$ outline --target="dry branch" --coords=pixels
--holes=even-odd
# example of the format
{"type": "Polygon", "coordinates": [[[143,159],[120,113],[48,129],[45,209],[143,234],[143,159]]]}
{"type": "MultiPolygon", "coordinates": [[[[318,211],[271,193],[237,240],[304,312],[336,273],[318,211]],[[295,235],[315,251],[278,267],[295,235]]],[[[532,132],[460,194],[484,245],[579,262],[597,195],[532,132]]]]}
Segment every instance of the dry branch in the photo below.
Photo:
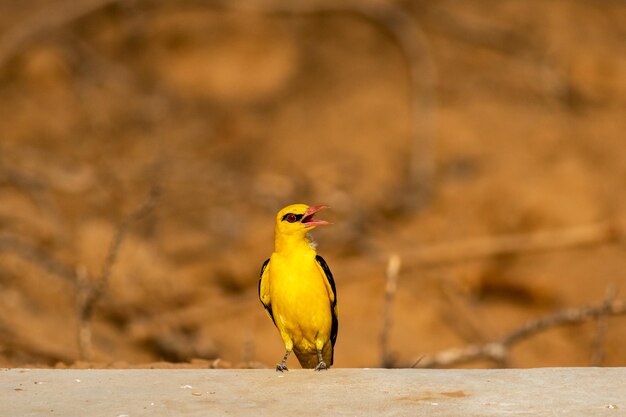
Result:
{"type": "Polygon", "coordinates": [[[93,283],[89,278],[87,272],[84,268],[77,268],[78,287],[77,296],[77,302],[79,323],[78,338],[80,355],[81,359],[90,359],[92,350],[91,335],[91,319],[95,305],[107,289],[111,272],[114,265],[117,259],[121,245],[127,233],[130,226],[148,214],[154,207],[158,198],[159,190],[155,187],[151,191],[147,198],[119,224],[115,235],[111,243],[99,277],[93,283]]]}
{"type": "Polygon", "coordinates": [[[410,248],[399,253],[404,259],[421,266],[432,266],[497,256],[524,253],[551,251],[617,241],[624,238],[623,227],[611,221],[556,230],[545,230],[528,233],[497,236],[492,236],[449,242],[430,244],[426,244],[417,249],[410,248]]]}
{"type": "MultiPolygon", "coordinates": [[[[626,315],[626,301],[613,301],[609,303],[605,302],[596,306],[565,309],[528,322],[498,340],[483,344],[473,344],[465,347],[446,350],[432,355],[426,355],[414,362],[416,367],[425,368],[431,368],[448,367],[479,360],[490,360],[499,364],[506,364],[510,348],[516,344],[550,328],[567,325],[573,325],[601,317],[626,315]]],[[[404,364],[405,367],[412,364],[404,364]]]]}
{"type": "Polygon", "coordinates": [[[387,368],[392,366],[393,362],[393,359],[389,350],[389,333],[392,325],[391,310],[397,287],[397,281],[399,272],[401,265],[401,260],[399,256],[395,254],[389,257],[389,259],[386,271],[386,278],[385,295],[383,305],[381,330],[379,339],[380,343],[381,357],[381,367],[387,368]]]}
{"type": "MultiPolygon", "coordinates": [[[[600,315],[597,320],[596,333],[592,345],[591,366],[602,366],[605,357],[604,348],[604,342],[608,327],[608,316],[605,311],[605,314],[600,315]]],[[[604,305],[610,305],[615,300],[616,292],[614,285],[609,285],[606,290],[605,294],[604,305]]]]}

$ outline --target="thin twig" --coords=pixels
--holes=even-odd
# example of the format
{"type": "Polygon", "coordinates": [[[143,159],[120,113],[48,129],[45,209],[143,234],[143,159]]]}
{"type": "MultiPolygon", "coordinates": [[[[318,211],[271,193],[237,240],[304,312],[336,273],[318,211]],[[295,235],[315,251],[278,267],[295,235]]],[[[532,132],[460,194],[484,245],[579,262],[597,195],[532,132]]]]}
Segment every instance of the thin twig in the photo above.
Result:
{"type": "Polygon", "coordinates": [[[386,271],[386,282],[382,316],[382,322],[380,334],[381,364],[383,368],[391,367],[393,360],[389,348],[389,333],[392,326],[391,310],[397,287],[397,281],[399,272],[401,265],[401,260],[399,256],[395,254],[392,254],[389,259],[386,271]]]}
{"type": "Polygon", "coordinates": [[[510,346],[537,333],[541,332],[552,327],[573,324],[577,324],[590,319],[595,319],[602,315],[621,315],[626,314],[626,303],[622,301],[615,301],[609,304],[603,303],[597,306],[565,309],[541,318],[528,322],[523,326],[504,337],[500,342],[505,346],[510,346]]]}
{"type": "Polygon", "coordinates": [[[411,248],[398,252],[402,257],[422,266],[433,266],[489,257],[512,254],[550,251],[617,241],[623,239],[624,233],[621,226],[613,222],[606,222],[553,230],[544,230],[535,232],[469,239],[442,243],[426,244],[416,249],[411,248]]]}
{"type": "MultiPolygon", "coordinates": [[[[140,220],[152,210],[156,204],[159,194],[159,188],[153,187],[146,199],[128,216],[122,221],[118,227],[117,232],[109,247],[108,255],[102,267],[101,273],[96,288],[96,292],[100,292],[108,286],[108,281],[113,267],[118,257],[120,247],[127,233],[130,226],[140,220]]],[[[98,298],[101,294],[95,294],[98,298]]]]}
{"type": "MultiPolygon", "coordinates": [[[[605,357],[604,342],[608,327],[608,318],[606,312],[600,315],[597,320],[596,333],[592,345],[591,366],[602,366],[605,357]]],[[[616,294],[616,290],[613,285],[609,285],[606,289],[605,293],[604,304],[608,308],[615,298],[616,294]]]]}
{"type": "Polygon", "coordinates": [[[88,301],[88,297],[90,296],[92,289],[88,273],[84,265],[79,265],[76,269],[76,282],[77,286],[76,299],[76,303],[79,310],[78,337],[79,358],[83,360],[88,360],[92,359],[92,340],[90,315],[91,311],[87,313],[84,308],[88,301]]]}
{"type": "Polygon", "coordinates": [[[78,283],[77,300],[79,323],[79,330],[78,341],[82,359],[90,359],[91,355],[91,319],[95,305],[107,289],[112,269],[117,259],[121,245],[128,231],[129,227],[149,213],[155,207],[159,192],[158,188],[154,187],[146,199],[131,213],[119,224],[115,235],[111,243],[99,277],[93,283],[89,278],[86,270],[79,268],[77,270],[78,283]]]}
{"type": "MultiPolygon", "coordinates": [[[[508,255],[521,255],[604,245],[626,243],[626,223],[622,221],[607,221],[598,223],[574,226],[560,229],[535,231],[527,233],[487,236],[453,241],[422,244],[419,248],[412,246],[393,248],[395,252],[403,259],[403,267],[405,271],[414,268],[423,268],[444,267],[463,262],[474,261],[508,255]]],[[[389,252],[389,248],[378,246],[368,247],[368,260],[374,263],[387,262],[388,260],[385,254],[389,252]]],[[[355,263],[361,262],[361,259],[355,259],[355,263]]],[[[353,262],[347,260],[346,264],[353,262]]]]}
{"type": "Polygon", "coordinates": [[[425,355],[416,366],[422,368],[429,368],[448,367],[479,360],[489,360],[499,363],[506,363],[509,351],[512,346],[534,335],[554,327],[577,324],[603,316],[615,316],[626,315],[626,301],[613,301],[609,303],[604,302],[596,306],[565,309],[528,322],[498,340],[483,344],[473,344],[465,347],[446,350],[432,355],[425,355]]]}

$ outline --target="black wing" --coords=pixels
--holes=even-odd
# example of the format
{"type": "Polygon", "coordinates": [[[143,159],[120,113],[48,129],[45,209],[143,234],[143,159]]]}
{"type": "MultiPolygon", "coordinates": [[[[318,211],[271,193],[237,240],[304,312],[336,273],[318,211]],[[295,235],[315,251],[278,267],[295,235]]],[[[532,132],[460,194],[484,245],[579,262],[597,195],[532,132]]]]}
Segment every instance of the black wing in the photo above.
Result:
{"type": "Polygon", "coordinates": [[[324,259],[320,256],[316,254],[316,260],[321,267],[324,272],[325,277],[330,285],[333,295],[333,301],[331,306],[332,322],[331,333],[330,338],[333,349],[333,353],[331,357],[331,361],[330,365],[334,364],[333,363],[334,355],[334,346],[336,341],[338,330],[337,305],[337,297],[335,284],[333,276],[327,264],[324,259]]]}
{"type": "Polygon", "coordinates": [[[271,302],[267,304],[264,303],[261,296],[261,285],[263,278],[264,273],[270,260],[269,257],[263,264],[261,269],[259,282],[258,285],[258,292],[259,298],[264,307],[267,311],[273,322],[275,325],[275,322],[272,309],[271,302]]]}

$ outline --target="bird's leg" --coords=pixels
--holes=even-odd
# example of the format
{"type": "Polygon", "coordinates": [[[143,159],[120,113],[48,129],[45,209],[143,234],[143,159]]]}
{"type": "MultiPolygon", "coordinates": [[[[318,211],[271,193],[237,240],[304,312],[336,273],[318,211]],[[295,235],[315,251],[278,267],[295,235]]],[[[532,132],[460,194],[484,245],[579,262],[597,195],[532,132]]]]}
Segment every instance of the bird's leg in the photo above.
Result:
{"type": "Polygon", "coordinates": [[[287,368],[286,362],[290,353],[291,353],[291,350],[286,350],[286,352],[281,362],[282,363],[280,363],[276,365],[276,371],[281,371],[279,372],[288,371],[288,366],[287,368]]]}
{"type": "Polygon", "coordinates": [[[325,370],[327,369],[327,366],[323,359],[322,352],[319,348],[317,351],[318,363],[318,364],[315,368],[316,371],[325,370]]]}

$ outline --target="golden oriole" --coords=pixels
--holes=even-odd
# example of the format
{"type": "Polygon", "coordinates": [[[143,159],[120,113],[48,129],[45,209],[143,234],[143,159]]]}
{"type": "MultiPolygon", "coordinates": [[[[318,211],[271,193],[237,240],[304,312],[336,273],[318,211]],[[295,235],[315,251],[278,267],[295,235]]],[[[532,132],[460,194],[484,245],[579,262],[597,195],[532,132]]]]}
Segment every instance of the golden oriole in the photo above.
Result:
{"type": "Polygon", "coordinates": [[[259,282],[259,297],[267,312],[277,328],[284,343],[286,352],[282,360],[276,367],[276,371],[288,370],[286,363],[288,357],[293,349],[303,368],[326,369],[333,364],[333,352],[338,330],[336,289],[332,274],[324,259],[317,254],[307,232],[318,226],[330,224],[326,221],[314,219],[314,214],[327,207],[322,205],[310,207],[304,204],[295,204],[286,207],[279,211],[276,217],[275,232],[275,249],[270,258],[266,260],[261,269],[261,276],[259,282]]]}

